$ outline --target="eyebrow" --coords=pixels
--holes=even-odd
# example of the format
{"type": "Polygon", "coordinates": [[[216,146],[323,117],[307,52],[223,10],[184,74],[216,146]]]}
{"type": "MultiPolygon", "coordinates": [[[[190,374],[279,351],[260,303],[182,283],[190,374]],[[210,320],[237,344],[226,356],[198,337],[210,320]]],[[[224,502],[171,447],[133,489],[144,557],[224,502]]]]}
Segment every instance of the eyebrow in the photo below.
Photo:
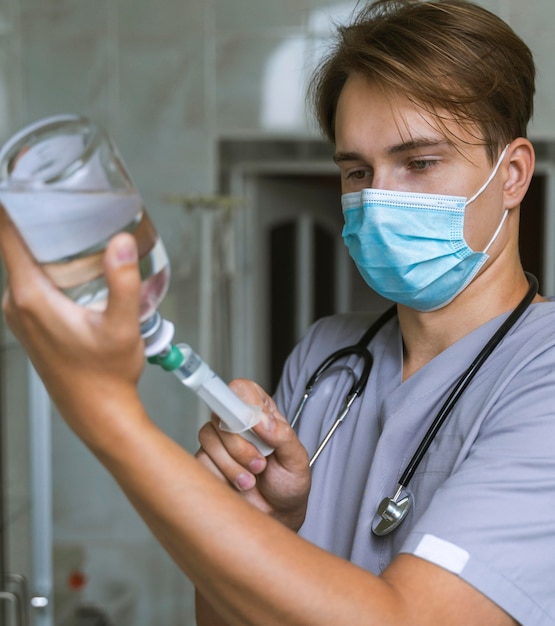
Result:
{"type": "MultiPolygon", "coordinates": [[[[446,139],[416,138],[412,140],[391,146],[387,149],[387,153],[391,155],[398,154],[424,148],[437,147],[447,145],[451,145],[451,142],[446,139]]],[[[335,152],[332,160],[337,164],[344,162],[361,161],[365,160],[361,153],[355,152],[335,152]]]]}

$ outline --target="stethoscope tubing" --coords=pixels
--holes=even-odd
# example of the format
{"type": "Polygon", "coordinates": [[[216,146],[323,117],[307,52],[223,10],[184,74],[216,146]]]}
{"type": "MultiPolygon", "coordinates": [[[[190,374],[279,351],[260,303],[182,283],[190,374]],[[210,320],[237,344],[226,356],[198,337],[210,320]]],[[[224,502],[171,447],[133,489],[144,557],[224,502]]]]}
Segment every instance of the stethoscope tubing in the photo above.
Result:
{"type": "Polygon", "coordinates": [[[357,355],[363,360],[363,369],[360,376],[356,378],[347,395],[343,407],[332,425],[309,460],[309,467],[312,467],[341,423],[343,422],[356,398],[362,393],[366,386],[373,364],[373,358],[367,346],[370,341],[387,321],[393,317],[396,311],[396,304],[390,308],[375,321],[356,344],[342,348],[334,352],[323,361],[308,380],[302,397],[291,421],[291,427],[295,427],[309,398],[314,386],[325,371],[334,363],[348,356],[357,355]]]}
{"type": "Polygon", "coordinates": [[[536,296],[538,289],[538,281],[532,274],[526,273],[529,284],[529,289],[522,300],[492,336],[460,378],[436,416],[428,430],[422,439],[417,449],[407,465],[398,483],[399,487],[407,487],[415,472],[438,432],[460,397],[487,359],[509,331],[515,324],[536,296]]]}
{"type": "MultiPolygon", "coordinates": [[[[438,432],[455,406],[460,397],[489,356],[522,315],[537,294],[539,281],[531,274],[526,272],[529,288],[525,296],[492,336],[460,378],[436,416],[404,470],[398,483],[396,493],[400,494],[402,489],[407,487],[415,472],[438,432]]],[[[377,333],[397,313],[395,304],[373,323],[356,344],[337,350],[325,359],[308,380],[303,396],[298,405],[291,423],[292,428],[296,426],[313,389],[322,374],[335,362],[347,356],[358,355],[362,358],[364,363],[362,373],[354,382],[347,395],[342,409],[309,461],[309,466],[312,467],[339,426],[345,419],[355,399],[361,395],[366,386],[373,364],[373,358],[367,346],[377,333]]]]}
{"type": "MultiPolygon", "coordinates": [[[[372,533],[378,536],[384,536],[395,530],[406,517],[411,508],[412,496],[407,490],[409,484],[423,458],[437,434],[458,401],[486,360],[520,318],[536,296],[538,289],[538,281],[533,275],[526,273],[529,284],[529,289],[524,297],[491,337],[459,379],[435,417],[403,472],[392,497],[383,498],[378,507],[378,522],[372,526],[372,533]]],[[[368,348],[369,343],[381,328],[396,312],[396,305],[384,313],[364,334],[357,344],[338,350],[325,359],[310,378],[308,382],[291,424],[294,428],[315,385],[322,373],[336,361],[347,356],[358,355],[364,360],[363,370],[359,378],[355,380],[337,417],[309,461],[309,467],[312,467],[341,423],[345,420],[352,404],[362,393],[368,380],[373,364],[373,358],[368,348]]]]}

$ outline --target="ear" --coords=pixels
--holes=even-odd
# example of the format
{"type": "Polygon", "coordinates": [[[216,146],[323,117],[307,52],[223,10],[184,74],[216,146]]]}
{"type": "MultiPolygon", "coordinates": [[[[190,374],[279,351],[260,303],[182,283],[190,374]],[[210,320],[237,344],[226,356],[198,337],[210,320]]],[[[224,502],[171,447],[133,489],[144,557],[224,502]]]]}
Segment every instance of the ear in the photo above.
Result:
{"type": "Polygon", "coordinates": [[[528,139],[522,138],[517,138],[509,145],[505,159],[505,170],[506,178],[503,186],[505,209],[512,209],[519,206],[527,191],[534,171],[535,163],[535,153],[532,144],[528,139]]]}

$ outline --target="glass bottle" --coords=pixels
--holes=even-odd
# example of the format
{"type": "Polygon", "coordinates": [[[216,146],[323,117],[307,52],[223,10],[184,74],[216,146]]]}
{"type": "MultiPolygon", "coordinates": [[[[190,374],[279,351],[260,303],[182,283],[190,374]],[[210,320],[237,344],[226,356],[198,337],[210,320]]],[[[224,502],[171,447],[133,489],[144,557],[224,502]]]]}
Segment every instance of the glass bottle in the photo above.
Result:
{"type": "Polygon", "coordinates": [[[57,286],[72,299],[83,306],[103,309],[107,299],[107,288],[103,274],[102,257],[107,243],[116,233],[124,231],[132,234],[137,242],[142,283],[141,298],[141,321],[150,320],[166,293],[170,275],[170,264],[163,244],[148,216],[140,196],[111,138],[93,121],[79,115],[61,115],[43,119],[24,128],[7,141],[0,151],[0,199],[34,255],[57,286]]]}

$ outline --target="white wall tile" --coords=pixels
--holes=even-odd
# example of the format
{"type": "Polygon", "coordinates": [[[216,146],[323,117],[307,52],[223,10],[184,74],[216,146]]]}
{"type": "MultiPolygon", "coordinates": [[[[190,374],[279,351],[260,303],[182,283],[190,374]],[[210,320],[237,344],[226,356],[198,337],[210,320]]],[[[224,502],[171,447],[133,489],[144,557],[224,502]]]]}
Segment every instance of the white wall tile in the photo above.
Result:
{"type": "Polygon", "coordinates": [[[312,4],[311,0],[282,0],[278,2],[258,2],[251,0],[214,0],[215,23],[218,36],[225,33],[236,32],[257,33],[274,29],[300,29],[305,22],[307,12],[309,12],[312,4]]]}
{"type": "Polygon", "coordinates": [[[27,122],[47,115],[70,112],[92,114],[98,121],[105,123],[110,120],[111,96],[113,91],[111,70],[113,66],[112,49],[110,42],[108,0],[102,0],[92,3],[63,1],[26,6],[22,9],[20,17],[23,83],[27,122]]]}

